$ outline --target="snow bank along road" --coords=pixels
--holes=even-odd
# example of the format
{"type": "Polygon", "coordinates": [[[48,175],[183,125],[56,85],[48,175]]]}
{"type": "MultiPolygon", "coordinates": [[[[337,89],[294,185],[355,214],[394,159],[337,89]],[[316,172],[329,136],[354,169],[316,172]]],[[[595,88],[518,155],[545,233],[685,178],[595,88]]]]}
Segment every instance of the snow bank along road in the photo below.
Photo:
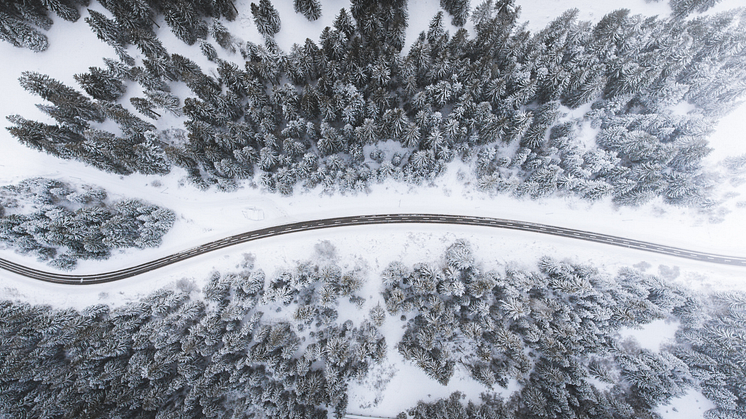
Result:
{"type": "Polygon", "coordinates": [[[289,233],[345,226],[383,224],[447,224],[468,225],[516,230],[558,236],[652,252],[706,262],[746,267],[746,257],[735,257],[699,252],[620,237],[542,224],[486,217],[430,214],[390,214],[386,215],[369,215],[351,216],[299,222],[271,227],[231,236],[129,268],[98,274],[80,275],[52,273],[26,267],[0,258],[0,268],[30,278],[55,283],[80,285],[110,282],[127,278],[182,261],[205,253],[246,242],[289,233]]]}

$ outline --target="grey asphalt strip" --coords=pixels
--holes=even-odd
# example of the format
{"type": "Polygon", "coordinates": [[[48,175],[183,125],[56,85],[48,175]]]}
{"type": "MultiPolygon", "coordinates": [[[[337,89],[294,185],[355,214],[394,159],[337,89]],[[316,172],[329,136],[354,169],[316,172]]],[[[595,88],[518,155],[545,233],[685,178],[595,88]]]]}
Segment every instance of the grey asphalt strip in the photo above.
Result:
{"type": "Polygon", "coordinates": [[[81,275],[52,273],[31,268],[0,258],[0,268],[26,277],[43,281],[62,284],[79,285],[106,283],[128,278],[182,261],[206,253],[238,244],[273,236],[305,231],[360,225],[387,224],[436,224],[469,225],[531,232],[599,243],[712,263],[746,267],[746,258],[700,252],[620,237],[535,223],[486,217],[468,217],[453,215],[431,214],[386,214],[382,215],[352,216],[306,221],[271,227],[243,233],[218,240],[184,251],[135,266],[105,273],[81,275]]]}

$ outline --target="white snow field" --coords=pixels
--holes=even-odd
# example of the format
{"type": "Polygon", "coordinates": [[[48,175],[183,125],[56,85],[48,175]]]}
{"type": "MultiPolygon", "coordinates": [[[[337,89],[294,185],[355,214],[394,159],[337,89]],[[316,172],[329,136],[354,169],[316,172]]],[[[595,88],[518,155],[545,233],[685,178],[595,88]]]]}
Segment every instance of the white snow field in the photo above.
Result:
{"type": "MultiPolygon", "coordinates": [[[[300,191],[289,197],[267,193],[246,183],[236,192],[201,191],[184,181],[185,171],[175,168],[168,176],[116,175],[101,172],[80,162],[61,160],[20,145],[4,128],[0,132],[0,186],[31,177],[46,176],[77,184],[91,183],[105,188],[112,198],[135,197],[176,211],[177,221],[158,249],[120,251],[106,261],[79,261],[77,273],[96,273],[135,265],[229,235],[278,224],[343,215],[386,213],[437,213],[475,215],[524,220],[627,237],[696,250],[746,256],[746,182],[725,182],[715,195],[723,199],[720,212],[700,213],[655,201],[639,208],[617,208],[607,200],[591,204],[575,198],[552,198],[535,201],[502,195],[493,197],[475,190],[468,182],[473,176],[467,166],[456,160],[434,184],[417,188],[391,181],[373,186],[369,194],[324,196],[318,190],[300,191]]],[[[394,226],[364,226],[299,233],[244,244],[203,255],[182,263],[117,283],[72,287],[37,282],[4,272],[0,281],[0,297],[56,306],[81,308],[99,302],[118,306],[137,299],[158,288],[172,286],[176,281],[187,277],[200,287],[212,269],[233,270],[248,252],[256,256],[257,265],[271,277],[275,270],[314,257],[313,245],[326,239],[335,246],[340,267],[362,265],[370,267],[363,310],[347,313],[350,318],[363,315],[381,299],[376,275],[392,260],[407,264],[438,259],[446,247],[460,237],[471,242],[476,257],[498,269],[511,261],[531,269],[541,255],[595,265],[611,275],[624,266],[649,266],[647,272],[660,274],[672,281],[702,290],[745,289],[744,269],[713,265],[649,253],[529,233],[462,226],[398,225],[394,226]]],[[[82,18],[73,24],[55,17],[48,51],[35,53],[0,42],[2,93],[0,127],[8,127],[5,115],[16,114],[43,122],[47,117],[33,106],[43,100],[24,91],[16,81],[23,70],[39,71],[77,88],[72,74],[85,72],[91,66],[103,66],[102,57],[115,58],[114,50],[96,38],[82,18]]],[[[392,417],[420,400],[431,401],[457,390],[474,400],[486,389],[458,369],[449,386],[441,386],[402,358],[394,346],[403,333],[400,320],[389,317],[383,328],[390,347],[386,363],[373,369],[365,381],[351,385],[349,412],[392,417]]],[[[580,8],[580,19],[596,21],[615,8],[628,7],[635,13],[665,17],[671,12],[666,1],[625,0],[620,2],[537,0],[520,0],[523,20],[536,32],[568,8],[580,8]]],[[[282,29],[275,39],[284,51],[308,38],[316,40],[323,27],[330,25],[340,8],[350,6],[347,0],[322,1],[322,18],[312,23],[293,11],[291,1],[274,1],[282,19],[282,29]]],[[[707,160],[708,169],[717,170],[723,158],[746,154],[746,105],[722,119],[710,141],[714,150],[707,160]]],[[[699,393],[693,392],[657,410],[664,418],[697,418],[713,405],[699,393]]],[[[410,0],[407,47],[440,8],[437,1],[410,0]]],[[[642,347],[657,350],[675,331],[676,325],[655,322],[642,331],[624,331],[625,335],[637,339],[642,347]]],[[[242,14],[233,22],[223,22],[234,36],[250,42],[262,42],[248,11],[251,0],[237,0],[236,5],[242,14]]],[[[206,70],[215,67],[195,48],[178,41],[163,23],[158,35],[170,53],[186,54],[206,70]]],[[[53,270],[33,258],[0,248],[0,257],[38,269],[53,270]]],[[[711,13],[743,5],[742,0],[723,0],[711,13]]],[[[180,125],[183,121],[174,118],[157,121],[159,130],[180,125]]],[[[240,55],[218,50],[222,58],[240,61],[240,55]]],[[[132,83],[124,99],[140,93],[132,83]]],[[[516,383],[500,393],[508,397],[516,383]]],[[[90,8],[106,13],[95,1],[90,8]]],[[[448,30],[455,31],[446,18],[448,30]]]]}

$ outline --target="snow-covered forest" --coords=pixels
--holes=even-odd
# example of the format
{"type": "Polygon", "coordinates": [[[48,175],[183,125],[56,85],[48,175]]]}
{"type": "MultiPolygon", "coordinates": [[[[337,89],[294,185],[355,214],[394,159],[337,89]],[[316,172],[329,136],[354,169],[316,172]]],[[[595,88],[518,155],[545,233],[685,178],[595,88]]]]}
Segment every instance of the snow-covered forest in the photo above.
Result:
{"type": "Polygon", "coordinates": [[[17,185],[8,185],[0,188],[0,240],[6,245],[22,253],[32,253],[42,260],[49,260],[50,265],[62,269],[74,269],[77,259],[104,259],[108,257],[112,249],[131,247],[159,247],[162,236],[172,227],[174,220],[173,211],[132,199],[108,203],[105,190],[85,184],[79,192],[71,186],[55,180],[37,178],[25,180],[17,185]],[[58,249],[65,249],[61,254],[58,249]]]}
{"type": "Polygon", "coordinates": [[[113,309],[103,303],[78,311],[6,301],[0,305],[0,410],[14,417],[262,417],[307,418],[344,417],[348,404],[348,382],[364,378],[371,366],[382,363],[390,345],[439,383],[446,385],[457,367],[465,370],[486,389],[516,381],[521,388],[506,399],[486,392],[483,400],[462,405],[459,396],[413,407],[400,417],[428,418],[595,418],[656,417],[652,409],[696,387],[715,404],[708,418],[744,417],[746,293],[703,296],[630,268],[612,276],[593,267],[559,262],[548,257],[541,258],[534,269],[481,270],[485,261],[474,260],[468,242],[458,241],[450,245],[440,262],[423,261],[410,267],[394,261],[380,275],[368,279],[383,284],[383,300],[366,313],[359,292],[368,273],[357,270],[345,271],[329,259],[287,267],[269,279],[249,256],[237,272],[214,272],[201,290],[185,279],[173,289],[159,290],[137,302],[113,309]],[[658,318],[682,323],[674,341],[658,353],[619,337],[620,328],[645,325],[658,318]],[[407,329],[400,342],[387,342],[380,329],[401,324],[407,329]]]}
{"type": "MultiPolygon", "coordinates": [[[[708,206],[708,189],[713,181],[702,173],[700,160],[709,153],[706,140],[713,120],[730,110],[745,90],[746,60],[742,47],[746,31],[738,13],[682,21],[683,12],[666,19],[645,18],[620,9],[594,24],[578,21],[576,9],[565,13],[540,32],[532,34],[517,24],[520,8],[511,1],[485,2],[468,13],[468,2],[444,2],[454,25],[464,26],[468,14],[475,27],[474,37],[463,28],[452,35],[443,28],[447,16],[440,11],[406,54],[402,53],[407,14],[406,2],[352,2],[349,11],[342,9],[316,42],[310,39],[284,53],[272,38],[281,28],[280,16],[268,0],[250,9],[265,44],[237,41],[217,19],[205,20],[201,16],[235,18],[235,10],[223,1],[207,7],[177,7],[181,2],[128,2],[109,4],[113,19],[95,11],[85,20],[98,37],[115,48],[119,57],[74,77],[84,93],[37,72],[25,72],[19,81],[25,89],[51,103],[39,105],[57,124],[46,124],[11,115],[11,134],[24,144],[66,159],[79,159],[98,168],[122,174],[168,172],[172,164],[186,168],[195,185],[233,190],[237,180],[255,176],[262,188],[290,195],[297,186],[310,189],[322,184],[327,191],[365,191],[370,183],[391,178],[419,184],[438,176],[455,157],[472,163],[480,190],[538,197],[559,193],[576,194],[592,201],[610,194],[620,204],[637,205],[659,195],[674,204],[708,206]],[[176,37],[188,44],[197,43],[218,72],[215,78],[188,57],[169,53],[153,32],[153,17],[162,12],[176,37]],[[152,123],[168,113],[185,118],[183,125],[160,133],[152,123]],[[579,126],[587,121],[600,130],[592,148],[577,138],[579,126]],[[224,50],[239,51],[244,63],[220,59],[214,46],[205,40],[209,32],[224,50]],[[140,85],[144,95],[129,99],[137,115],[119,103],[130,81],[140,85]],[[182,98],[172,92],[173,84],[184,82],[195,97],[182,98]],[[678,115],[670,107],[686,101],[696,111],[678,115]],[[385,140],[396,142],[399,152],[386,152],[375,145],[385,140]],[[135,45],[143,58],[137,61],[126,51],[129,44],[135,45]],[[567,113],[582,106],[589,109],[580,117],[566,118],[567,113]],[[113,133],[95,126],[107,120],[117,124],[113,133]]],[[[313,20],[317,4],[310,9],[299,3],[297,9],[313,20]]]]}
{"type": "MultiPolygon", "coordinates": [[[[0,42],[40,58],[68,39],[55,30],[85,30],[102,48],[64,60],[96,63],[70,74],[22,55],[30,64],[3,85],[23,88],[22,97],[6,97],[4,141],[55,167],[40,172],[0,157],[0,179],[15,179],[0,186],[0,257],[42,263],[55,270],[105,269],[175,252],[227,232],[235,233],[310,217],[318,199],[331,199],[336,211],[403,211],[385,191],[412,193],[443,186],[444,200],[498,208],[508,202],[513,211],[550,216],[557,202],[568,202],[570,217],[591,218],[580,210],[602,203],[624,213],[613,228],[625,230],[646,205],[661,215],[679,211],[717,223],[742,216],[746,203],[733,191],[746,183],[746,156],[718,149],[721,162],[708,163],[717,124],[742,104],[746,91],[746,8],[719,11],[719,0],[649,0],[647,8],[667,11],[657,16],[620,9],[590,18],[580,1],[538,27],[522,19],[528,4],[519,0],[390,0],[254,0],[11,0],[0,2],[0,42]],[[202,205],[210,224],[195,221],[202,205]]],[[[746,418],[746,293],[702,285],[707,274],[650,256],[659,269],[626,255],[600,261],[526,244],[519,261],[496,251],[455,229],[433,246],[419,236],[388,235],[377,248],[438,248],[415,258],[385,251],[341,257],[333,239],[303,238],[312,253],[288,253],[278,242],[195,261],[176,273],[153,273],[131,294],[115,283],[81,295],[69,288],[37,288],[7,284],[0,295],[0,417],[241,418],[342,418],[351,413],[417,418],[672,418],[679,400],[689,399],[688,417],[746,418]],[[671,338],[651,346],[630,336],[664,325],[671,338]],[[45,296],[69,293],[68,300],[45,296]]],[[[722,240],[725,253],[742,256],[746,250],[722,240]]]]}

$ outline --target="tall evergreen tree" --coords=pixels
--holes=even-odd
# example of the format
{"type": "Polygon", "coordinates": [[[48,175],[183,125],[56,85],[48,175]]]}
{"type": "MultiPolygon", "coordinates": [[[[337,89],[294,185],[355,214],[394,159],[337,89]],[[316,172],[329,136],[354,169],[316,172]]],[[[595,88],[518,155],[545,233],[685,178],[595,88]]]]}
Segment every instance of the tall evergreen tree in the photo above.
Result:
{"type": "MultiPolygon", "coordinates": [[[[55,105],[55,108],[61,110],[64,114],[83,121],[90,121],[103,122],[103,116],[98,107],[82,94],[58,81],[40,73],[25,71],[19,79],[21,86],[25,89],[40,96],[55,105]]],[[[67,123],[71,123],[71,120],[61,120],[60,122],[67,123]]]]}
{"type": "Polygon", "coordinates": [[[318,0],[294,0],[294,6],[295,12],[303,15],[310,21],[314,21],[318,19],[321,15],[321,6],[318,0]]]}
{"type": "Polygon", "coordinates": [[[134,97],[130,99],[130,103],[134,106],[137,111],[151,119],[158,119],[161,115],[153,111],[154,104],[148,100],[143,98],[134,97]]]}
{"type": "Polygon", "coordinates": [[[21,19],[7,13],[0,9],[0,39],[10,43],[16,47],[27,48],[35,52],[40,52],[45,51],[48,47],[48,38],[37,30],[27,24],[21,19]]]}
{"type": "Polygon", "coordinates": [[[74,75],[75,79],[88,94],[95,99],[110,101],[115,101],[125,93],[125,87],[121,80],[111,71],[95,67],[90,67],[90,72],[74,75]]]}
{"type": "Polygon", "coordinates": [[[233,46],[233,38],[226,27],[222,24],[219,20],[215,19],[210,27],[210,34],[214,37],[216,41],[222,48],[235,53],[235,49],[233,46]]]}
{"type": "Polygon", "coordinates": [[[51,11],[67,21],[74,22],[80,19],[79,6],[88,4],[87,0],[9,0],[0,3],[0,40],[4,40],[17,47],[28,48],[36,52],[40,52],[46,50],[48,43],[47,37],[33,27],[49,30],[54,22],[47,14],[51,11]]]}
{"type": "Polygon", "coordinates": [[[440,0],[440,5],[445,11],[451,15],[453,25],[459,27],[463,26],[466,22],[468,17],[469,9],[469,0],[440,0]]]}
{"type": "Polygon", "coordinates": [[[164,7],[164,17],[166,22],[177,37],[189,45],[193,44],[199,39],[205,39],[207,32],[205,23],[201,20],[193,2],[181,0],[171,2],[165,2],[164,7]]]}
{"type": "Polygon", "coordinates": [[[668,0],[675,17],[680,19],[684,18],[695,11],[701,13],[706,11],[721,1],[722,0],[668,0]]]}
{"type": "Polygon", "coordinates": [[[116,48],[123,48],[127,41],[126,35],[121,32],[121,30],[114,19],[110,19],[101,13],[92,9],[88,9],[89,16],[84,19],[92,29],[99,39],[116,48]]]}
{"type": "Polygon", "coordinates": [[[280,30],[281,24],[279,14],[269,0],[260,0],[258,7],[255,3],[251,3],[251,12],[258,31],[261,34],[266,37],[273,37],[280,30]]]}

